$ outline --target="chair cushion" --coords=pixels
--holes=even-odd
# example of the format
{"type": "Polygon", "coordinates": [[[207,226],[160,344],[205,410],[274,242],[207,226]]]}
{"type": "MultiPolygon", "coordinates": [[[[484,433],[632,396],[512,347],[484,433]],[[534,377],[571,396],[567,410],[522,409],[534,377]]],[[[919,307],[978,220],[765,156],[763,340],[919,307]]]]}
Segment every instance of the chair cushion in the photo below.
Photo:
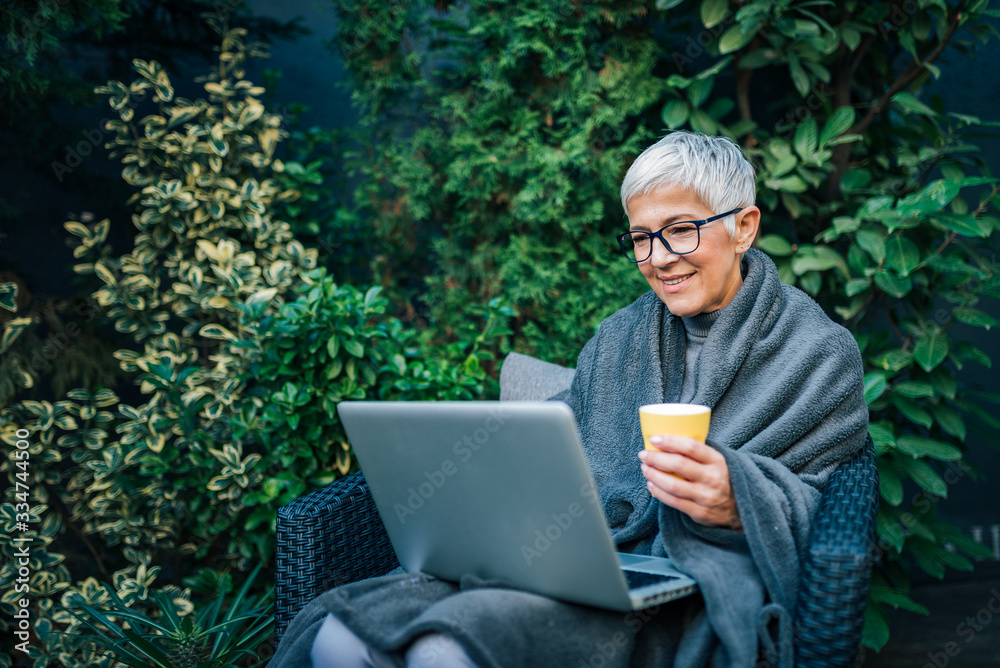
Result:
{"type": "Polygon", "coordinates": [[[500,372],[500,401],[543,401],[569,388],[575,373],[574,370],[518,353],[512,352],[505,359],[500,372]]]}

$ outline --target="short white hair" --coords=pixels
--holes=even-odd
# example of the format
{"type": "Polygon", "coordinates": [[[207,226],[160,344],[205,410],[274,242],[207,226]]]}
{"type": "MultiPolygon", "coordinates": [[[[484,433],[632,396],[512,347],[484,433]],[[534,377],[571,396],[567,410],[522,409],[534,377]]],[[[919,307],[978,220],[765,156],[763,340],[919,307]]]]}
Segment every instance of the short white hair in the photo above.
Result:
{"type": "MultiPolygon", "coordinates": [[[[677,186],[692,190],[703,203],[717,214],[754,205],[756,192],[755,170],[738,145],[728,137],[715,137],[693,132],[676,131],[667,135],[645,150],[630,166],[621,184],[621,200],[624,211],[628,215],[628,202],[634,197],[648,194],[662,186],[677,186]]],[[[728,216],[723,222],[731,237],[735,235],[735,216],[728,216]]]]}

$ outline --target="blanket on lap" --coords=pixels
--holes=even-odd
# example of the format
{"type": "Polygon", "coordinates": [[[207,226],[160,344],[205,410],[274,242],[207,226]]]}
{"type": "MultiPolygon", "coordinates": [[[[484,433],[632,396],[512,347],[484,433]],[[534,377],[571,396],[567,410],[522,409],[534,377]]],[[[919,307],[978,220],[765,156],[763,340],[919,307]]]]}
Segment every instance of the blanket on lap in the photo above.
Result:
{"type": "Polygon", "coordinates": [[[686,342],[683,324],[651,291],[607,319],[581,353],[571,389],[561,397],[573,408],[614,538],[623,551],[669,556],[699,583],[701,593],[649,611],[621,614],[557,601],[467,578],[463,583],[446,583],[422,574],[388,576],[333,589],[306,606],[289,627],[270,666],[276,668],[308,666],[312,639],[326,614],[331,611],[369,645],[388,651],[398,650],[425,632],[453,634],[480,668],[574,667],[643,668],[756,665],[760,647],[771,665],[792,666],[791,620],[813,512],[828,474],[863,447],[867,429],[860,353],[850,333],[833,323],[805,293],[781,284],[772,261],[753,249],[744,256],[745,283],[710,330],[695,367],[696,392],[692,401],[713,407],[708,443],[726,456],[744,532],[701,526],[649,496],[636,455],[642,444],[637,408],[644,404],[678,400],[682,386],[686,342]]]}
{"type": "Polygon", "coordinates": [[[813,513],[825,481],[833,470],[863,447],[869,418],[863,396],[863,369],[858,347],[848,331],[832,322],[809,296],[780,282],[776,268],[767,255],[752,249],[744,257],[745,282],[711,328],[694,369],[696,388],[692,403],[708,405],[713,410],[708,442],[726,457],[744,531],[703,527],[651,497],[634,459],[643,443],[637,413],[640,405],[679,400],[685,361],[685,334],[682,320],[667,311],[652,291],[607,319],[579,356],[578,369],[566,400],[574,410],[614,537],[621,550],[670,556],[678,567],[699,582],[706,612],[683,634],[674,664],[678,666],[747,666],[756,663],[759,641],[773,663],[792,665],[791,620],[813,513]]]}

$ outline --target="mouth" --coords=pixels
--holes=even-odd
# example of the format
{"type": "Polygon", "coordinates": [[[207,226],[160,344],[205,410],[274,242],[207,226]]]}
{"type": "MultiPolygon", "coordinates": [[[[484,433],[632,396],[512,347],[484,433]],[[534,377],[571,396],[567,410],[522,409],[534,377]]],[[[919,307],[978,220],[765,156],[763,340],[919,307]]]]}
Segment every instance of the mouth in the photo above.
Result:
{"type": "Polygon", "coordinates": [[[661,279],[662,285],[667,288],[672,288],[680,286],[688,281],[695,273],[690,273],[688,274],[661,279]]]}

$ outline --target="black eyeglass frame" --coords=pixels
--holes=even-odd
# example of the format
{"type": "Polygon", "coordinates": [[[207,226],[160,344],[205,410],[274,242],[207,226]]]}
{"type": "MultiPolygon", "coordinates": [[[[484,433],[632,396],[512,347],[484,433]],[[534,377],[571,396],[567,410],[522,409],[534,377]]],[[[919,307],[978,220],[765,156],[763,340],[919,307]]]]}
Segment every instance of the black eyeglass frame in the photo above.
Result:
{"type": "Polygon", "coordinates": [[[616,236],[623,254],[630,262],[638,264],[647,260],[652,256],[653,247],[652,238],[658,238],[669,253],[676,255],[683,255],[695,252],[700,246],[700,229],[703,225],[743,211],[742,207],[701,220],[679,221],[669,224],[654,232],[647,232],[643,230],[631,230],[616,236]],[[680,224],[694,224],[698,235],[697,243],[692,250],[684,252],[677,252],[672,249],[662,234],[664,230],[680,224]],[[624,243],[625,238],[636,233],[642,233],[651,236],[649,255],[641,260],[630,258],[624,243]]]}

